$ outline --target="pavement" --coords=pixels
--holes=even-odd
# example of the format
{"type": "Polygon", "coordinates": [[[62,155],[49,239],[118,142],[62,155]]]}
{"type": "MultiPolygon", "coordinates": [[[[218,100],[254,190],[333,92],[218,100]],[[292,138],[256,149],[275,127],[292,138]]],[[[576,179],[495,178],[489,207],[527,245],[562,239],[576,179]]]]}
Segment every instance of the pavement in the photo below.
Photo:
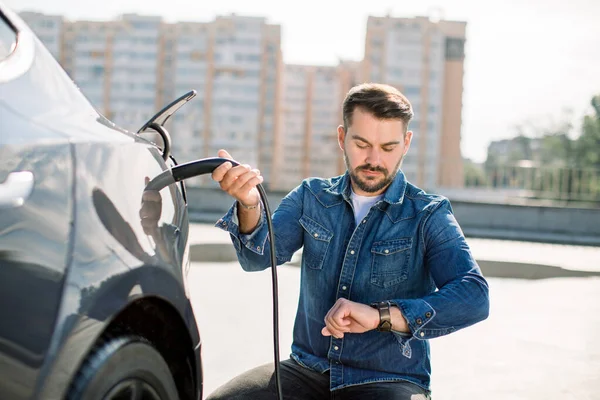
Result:
{"type": "MultiPolygon", "coordinates": [[[[482,399],[491,400],[600,399],[600,258],[600,247],[568,246],[468,238],[468,242],[490,285],[491,310],[489,318],[479,324],[431,341],[432,355],[432,390],[434,400],[482,399]]],[[[228,251],[232,247],[227,233],[208,224],[192,224],[191,231],[193,266],[190,270],[189,278],[192,300],[203,342],[203,356],[205,396],[233,377],[253,367],[273,360],[272,306],[270,270],[252,273],[245,273],[228,251]],[[223,309],[232,311],[224,314],[223,309]]],[[[300,271],[296,261],[278,268],[280,335],[280,355],[282,359],[289,357],[294,317],[298,300],[300,271]]]]}
{"type": "MultiPolygon", "coordinates": [[[[486,276],[525,279],[540,279],[554,277],[575,277],[600,276],[600,247],[567,245],[477,238],[467,237],[467,241],[475,258],[486,276]]],[[[228,233],[210,224],[196,223],[190,225],[191,261],[206,262],[220,262],[237,261],[237,257],[228,233]]],[[[296,261],[301,255],[301,250],[296,255],[296,261]]]]}

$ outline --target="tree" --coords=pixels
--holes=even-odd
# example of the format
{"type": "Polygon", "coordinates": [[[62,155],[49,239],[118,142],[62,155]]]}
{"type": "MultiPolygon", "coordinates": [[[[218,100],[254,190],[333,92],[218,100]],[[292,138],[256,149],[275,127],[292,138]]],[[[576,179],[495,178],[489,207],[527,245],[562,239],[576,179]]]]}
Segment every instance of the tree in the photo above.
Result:
{"type": "Polygon", "coordinates": [[[574,166],[576,157],[575,152],[575,147],[576,143],[565,133],[558,132],[548,133],[541,138],[541,144],[539,154],[539,160],[543,166],[548,166],[565,167],[574,166]]]}
{"type": "Polygon", "coordinates": [[[477,164],[468,159],[464,159],[464,168],[465,186],[469,187],[476,186],[486,186],[487,182],[486,175],[484,170],[481,164],[477,164]]]}
{"type": "Polygon", "coordinates": [[[600,169],[600,94],[592,98],[591,104],[595,113],[585,116],[582,125],[582,131],[580,136],[577,140],[576,147],[578,166],[585,168],[591,168],[600,169]]]}

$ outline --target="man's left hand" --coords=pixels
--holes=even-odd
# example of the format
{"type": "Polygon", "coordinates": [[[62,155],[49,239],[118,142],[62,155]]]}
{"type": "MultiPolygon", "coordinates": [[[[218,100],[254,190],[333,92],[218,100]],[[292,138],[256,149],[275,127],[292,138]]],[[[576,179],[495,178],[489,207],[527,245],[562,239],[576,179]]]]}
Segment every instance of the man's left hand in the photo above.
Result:
{"type": "Polygon", "coordinates": [[[337,338],[343,338],[344,333],[362,333],[377,328],[379,321],[379,311],[367,305],[340,298],[336,302],[326,315],[325,320],[326,325],[321,332],[324,336],[333,336],[337,338]]]}

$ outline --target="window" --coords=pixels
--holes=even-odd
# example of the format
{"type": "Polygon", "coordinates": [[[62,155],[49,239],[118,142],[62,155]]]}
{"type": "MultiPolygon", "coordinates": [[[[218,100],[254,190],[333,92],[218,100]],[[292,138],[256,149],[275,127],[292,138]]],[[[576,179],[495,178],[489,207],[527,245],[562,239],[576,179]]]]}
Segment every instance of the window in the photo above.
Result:
{"type": "Polygon", "coordinates": [[[403,89],[403,94],[408,97],[420,94],[421,90],[421,88],[417,86],[405,86],[404,91],[403,89]]]}
{"type": "Polygon", "coordinates": [[[14,50],[16,46],[16,39],[17,37],[15,32],[0,15],[0,61],[1,61],[8,57],[14,50]]]}
{"type": "Polygon", "coordinates": [[[446,60],[460,60],[464,59],[464,48],[465,40],[461,38],[456,38],[448,37],[446,40],[446,47],[445,52],[446,60]]]}
{"type": "Polygon", "coordinates": [[[101,77],[104,73],[104,68],[105,67],[96,65],[92,67],[92,73],[97,79],[97,77],[101,77]]]}

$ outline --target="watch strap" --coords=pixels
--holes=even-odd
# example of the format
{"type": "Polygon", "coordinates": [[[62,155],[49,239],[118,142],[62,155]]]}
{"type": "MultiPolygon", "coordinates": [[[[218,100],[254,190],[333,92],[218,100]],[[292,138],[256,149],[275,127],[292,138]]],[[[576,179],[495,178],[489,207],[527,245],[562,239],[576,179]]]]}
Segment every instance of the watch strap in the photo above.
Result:
{"type": "Polygon", "coordinates": [[[378,309],[379,314],[380,318],[380,321],[376,329],[377,331],[384,332],[389,332],[392,330],[392,326],[390,310],[391,305],[389,301],[382,301],[380,302],[372,303],[371,306],[378,309]]]}

